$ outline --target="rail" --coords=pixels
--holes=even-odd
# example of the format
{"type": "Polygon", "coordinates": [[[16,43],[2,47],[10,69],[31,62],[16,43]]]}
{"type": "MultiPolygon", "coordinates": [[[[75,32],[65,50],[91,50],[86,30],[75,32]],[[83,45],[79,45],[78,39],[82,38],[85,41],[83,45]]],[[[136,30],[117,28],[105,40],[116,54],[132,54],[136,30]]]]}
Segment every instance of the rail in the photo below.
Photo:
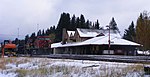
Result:
{"type": "MultiPolygon", "coordinates": [[[[46,58],[61,59],[67,59],[82,60],[88,60],[99,61],[103,61],[118,62],[133,63],[150,63],[150,57],[148,56],[130,56],[116,55],[76,55],[70,54],[72,55],[68,54],[53,54],[49,55],[32,55],[32,57],[42,58],[46,58]]],[[[21,55],[20,57],[27,57],[25,56],[21,55]]]]}

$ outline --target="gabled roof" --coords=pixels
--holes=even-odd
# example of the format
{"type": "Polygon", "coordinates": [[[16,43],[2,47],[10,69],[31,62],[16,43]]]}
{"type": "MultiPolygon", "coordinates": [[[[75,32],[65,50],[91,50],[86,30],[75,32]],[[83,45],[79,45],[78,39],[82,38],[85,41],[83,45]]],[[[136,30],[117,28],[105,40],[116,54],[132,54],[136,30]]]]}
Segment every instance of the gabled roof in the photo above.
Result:
{"type": "MultiPolygon", "coordinates": [[[[77,30],[79,34],[80,37],[95,37],[100,34],[104,34],[105,35],[109,33],[109,30],[107,29],[85,29],[77,28],[77,30]]],[[[114,30],[110,30],[111,35],[112,34],[116,34],[118,37],[122,37],[121,36],[118,31],[114,30]]]]}
{"type": "MultiPolygon", "coordinates": [[[[76,46],[89,45],[108,45],[108,38],[109,36],[107,35],[105,36],[101,36],[92,38],[82,42],[69,43],[65,44],[58,43],[54,44],[51,45],[51,48],[64,47],[76,46]]],[[[128,46],[126,45],[133,46],[139,46],[141,45],[127,40],[126,40],[119,37],[118,38],[116,34],[110,34],[110,36],[111,45],[124,45],[128,46]]]]}
{"type": "Polygon", "coordinates": [[[72,43],[62,44],[62,42],[58,42],[60,43],[55,43],[51,44],[51,48],[56,48],[63,47],[76,46],[80,46],[80,43],[82,42],[78,42],[72,43]]]}
{"type": "Polygon", "coordinates": [[[103,33],[103,30],[95,29],[85,29],[77,28],[77,30],[79,34],[80,37],[94,37],[101,33],[103,33]]]}
{"type": "MultiPolygon", "coordinates": [[[[96,37],[85,41],[81,43],[85,45],[87,44],[88,46],[88,44],[91,45],[108,45],[109,43],[108,42],[109,36],[99,36],[101,37],[96,37]]],[[[112,34],[110,36],[111,45],[129,45],[136,46],[140,46],[140,44],[135,43],[121,38],[116,36],[112,34]]]]}
{"type": "Polygon", "coordinates": [[[76,31],[67,31],[69,37],[72,36],[74,36],[75,32],[76,31]]]}

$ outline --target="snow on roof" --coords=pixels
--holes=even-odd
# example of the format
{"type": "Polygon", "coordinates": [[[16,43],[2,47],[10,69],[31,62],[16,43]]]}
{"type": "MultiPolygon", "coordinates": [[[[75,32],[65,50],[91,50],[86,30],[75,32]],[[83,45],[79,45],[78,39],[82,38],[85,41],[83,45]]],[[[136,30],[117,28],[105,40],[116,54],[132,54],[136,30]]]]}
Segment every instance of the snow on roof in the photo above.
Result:
{"type": "Polygon", "coordinates": [[[79,32],[80,37],[94,37],[101,33],[103,33],[103,30],[95,29],[83,29],[77,28],[78,34],[79,32]]]}
{"type": "MultiPolygon", "coordinates": [[[[53,45],[53,43],[51,47],[53,48],[62,47],[76,46],[87,45],[108,45],[109,44],[108,41],[109,36],[98,36],[100,37],[95,37],[82,42],[70,43],[69,43],[62,45],[61,43],[57,44],[57,43],[53,45]]],[[[120,38],[121,37],[117,37],[117,34],[115,37],[115,34],[110,34],[110,37],[111,45],[130,45],[135,46],[139,46],[141,45],[136,43],[120,38]]]]}
{"type": "Polygon", "coordinates": [[[67,32],[70,38],[71,34],[72,34],[73,37],[75,33],[75,31],[67,31],[67,32]]]}
{"type": "Polygon", "coordinates": [[[140,44],[126,40],[124,39],[114,37],[116,38],[112,39],[112,43],[113,41],[112,45],[129,45],[136,46],[140,46],[140,44]]]}
{"type": "MultiPolygon", "coordinates": [[[[104,35],[108,35],[109,31],[108,29],[85,29],[77,28],[78,34],[79,32],[80,37],[95,37],[100,34],[103,33],[104,35]]],[[[121,37],[120,33],[116,30],[110,30],[110,33],[113,34],[117,35],[117,37],[121,37]]]]}
{"type": "Polygon", "coordinates": [[[78,42],[72,43],[62,44],[62,42],[58,42],[60,43],[55,43],[51,44],[51,48],[63,47],[76,46],[80,46],[80,43],[82,42],[78,42]]]}
{"type": "MultiPolygon", "coordinates": [[[[109,44],[108,41],[109,36],[99,36],[101,37],[96,37],[85,41],[81,43],[83,44],[81,45],[89,45],[87,44],[92,45],[105,45],[109,44]]],[[[116,34],[116,36],[113,34],[111,34],[110,37],[111,45],[128,45],[139,46],[141,45],[136,43],[120,38],[119,36],[118,38],[116,34]]]]}
{"type": "Polygon", "coordinates": [[[51,44],[51,48],[54,48],[62,46],[62,43],[60,42],[56,43],[51,44]]]}
{"type": "MultiPolygon", "coordinates": [[[[114,37],[121,38],[121,37],[120,33],[110,33],[110,37],[114,37]]],[[[109,33],[106,33],[105,36],[109,36],[109,33]]]]}

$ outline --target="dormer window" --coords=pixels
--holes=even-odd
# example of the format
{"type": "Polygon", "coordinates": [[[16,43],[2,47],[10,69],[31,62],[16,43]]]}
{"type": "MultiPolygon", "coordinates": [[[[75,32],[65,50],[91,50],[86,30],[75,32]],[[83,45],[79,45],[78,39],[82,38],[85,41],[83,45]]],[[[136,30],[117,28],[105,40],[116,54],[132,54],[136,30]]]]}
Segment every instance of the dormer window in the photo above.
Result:
{"type": "Polygon", "coordinates": [[[97,37],[102,36],[106,36],[102,33],[101,33],[96,36],[97,37]]]}

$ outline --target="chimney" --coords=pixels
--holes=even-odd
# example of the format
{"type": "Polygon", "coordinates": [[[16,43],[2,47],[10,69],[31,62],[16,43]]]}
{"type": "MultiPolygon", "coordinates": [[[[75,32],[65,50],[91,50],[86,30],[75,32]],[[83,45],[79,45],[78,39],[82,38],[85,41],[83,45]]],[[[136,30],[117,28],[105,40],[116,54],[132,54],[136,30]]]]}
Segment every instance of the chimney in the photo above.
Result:
{"type": "Polygon", "coordinates": [[[62,37],[62,44],[66,44],[66,40],[68,39],[66,37],[67,33],[66,35],[67,32],[65,28],[63,28],[62,37]]]}

